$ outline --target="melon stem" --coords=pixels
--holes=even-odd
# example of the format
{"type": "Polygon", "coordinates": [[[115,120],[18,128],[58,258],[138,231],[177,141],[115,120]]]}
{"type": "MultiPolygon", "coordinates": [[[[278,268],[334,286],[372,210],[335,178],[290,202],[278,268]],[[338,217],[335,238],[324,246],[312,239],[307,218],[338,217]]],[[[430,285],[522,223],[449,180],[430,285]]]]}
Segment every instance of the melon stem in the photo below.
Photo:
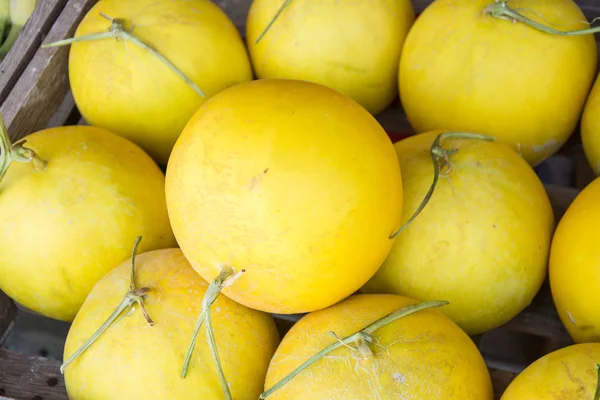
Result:
{"type": "Polygon", "coordinates": [[[61,365],[60,372],[64,374],[64,370],[93,344],[117,319],[125,311],[129,311],[135,304],[139,304],[148,325],[153,326],[154,322],[150,317],[146,310],[143,302],[150,289],[146,287],[136,289],[134,277],[135,267],[135,256],[142,236],[138,236],[132,252],[131,260],[129,292],[127,292],[121,302],[100,327],[87,341],[61,365]]]}
{"type": "MultiPolygon", "coordinates": [[[[446,305],[450,303],[446,301],[432,301],[430,302],[423,302],[407,306],[401,309],[395,311],[375,321],[361,330],[342,339],[337,338],[335,342],[326,347],[311,357],[266,391],[261,394],[258,400],[265,399],[271,395],[311,365],[333,351],[344,346],[349,348],[351,343],[366,346],[373,340],[372,334],[379,329],[393,322],[422,310],[446,305]]],[[[367,351],[362,349],[361,353],[367,351]]]]}
{"type": "Polygon", "coordinates": [[[597,379],[596,392],[595,390],[594,400],[600,400],[600,364],[595,364],[595,368],[597,372],[598,377],[597,379]]]}
{"type": "Polygon", "coordinates": [[[451,167],[451,156],[457,152],[457,149],[445,149],[442,147],[440,142],[444,139],[469,139],[491,141],[496,140],[493,137],[479,134],[462,132],[445,132],[438,135],[435,139],[430,149],[430,155],[432,159],[434,172],[433,181],[423,200],[419,205],[417,209],[407,221],[394,233],[388,238],[394,239],[412,223],[423,210],[431,199],[438,182],[442,166],[451,167]]]}
{"type": "Polygon", "coordinates": [[[514,23],[518,21],[543,32],[555,35],[564,36],[573,36],[593,34],[600,32],[600,26],[579,30],[563,31],[552,28],[532,20],[524,16],[515,9],[508,6],[508,0],[496,0],[495,3],[489,5],[484,8],[484,13],[493,17],[510,21],[514,23]]]}
{"type": "Polygon", "coordinates": [[[87,42],[113,38],[117,40],[123,40],[128,41],[148,51],[161,61],[170,69],[186,82],[187,85],[203,98],[206,97],[204,92],[189,78],[177,67],[157,50],[153,48],[132,33],[134,27],[133,23],[130,30],[125,29],[125,22],[123,19],[113,18],[101,13],[103,17],[109,20],[111,24],[107,32],[100,32],[58,41],[51,43],[43,44],[41,48],[46,48],[62,46],[80,42],[87,42]]]}
{"type": "Polygon", "coordinates": [[[280,7],[274,16],[269,22],[265,28],[258,37],[255,42],[257,45],[260,41],[266,34],[279,17],[284,10],[284,9],[288,7],[291,2],[291,0],[285,0],[280,7]]]}
{"type": "Polygon", "coordinates": [[[47,162],[41,159],[34,150],[22,146],[27,142],[24,139],[12,145],[4,121],[0,114],[0,182],[2,181],[10,165],[13,161],[25,163],[31,162],[36,170],[40,171],[45,169],[47,162]]]}
{"type": "Polygon", "coordinates": [[[232,400],[232,398],[226,378],[224,374],[220,359],[212,325],[210,309],[221,293],[223,289],[231,285],[245,273],[245,269],[236,273],[232,266],[226,266],[221,269],[219,274],[209,285],[202,301],[202,310],[195,326],[190,344],[189,344],[181,374],[181,378],[185,378],[189,369],[191,359],[196,343],[199,332],[206,319],[207,338],[210,350],[219,378],[224,393],[227,400],[232,400]]]}

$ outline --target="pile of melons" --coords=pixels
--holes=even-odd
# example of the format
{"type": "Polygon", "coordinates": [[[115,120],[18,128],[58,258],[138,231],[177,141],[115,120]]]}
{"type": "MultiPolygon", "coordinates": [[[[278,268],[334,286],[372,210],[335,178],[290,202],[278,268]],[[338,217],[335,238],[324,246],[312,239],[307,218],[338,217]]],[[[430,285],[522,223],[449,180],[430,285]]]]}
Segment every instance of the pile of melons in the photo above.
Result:
{"type": "Polygon", "coordinates": [[[565,36],[562,32],[590,28],[574,0],[523,0],[517,3],[488,0],[435,0],[418,16],[409,0],[342,1],[254,0],[249,7],[245,38],[222,10],[210,0],[98,0],[78,26],[75,38],[43,47],[70,45],[68,72],[75,103],[89,125],[57,127],[36,132],[12,145],[2,125],[0,168],[0,289],[21,305],[50,318],[71,322],[62,365],[69,399],[323,399],[493,400],[491,375],[472,337],[512,321],[533,299],[548,275],[558,312],[576,344],[531,365],[508,389],[502,399],[549,399],[551,393],[595,395],[600,352],[600,256],[596,243],[600,214],[600,179],[586,187],[560,220],[554,215],[550,198],[534,168],[560,150],[581,120],[581,134],[590,165],[600,175],[600,90],[595,83],[598,51],[591,30],[565,36]],[[416,134],[394,144],[375,117],[398,99],[416,134]],[[272,314],[306,314],[282,337],[272,314]]]}

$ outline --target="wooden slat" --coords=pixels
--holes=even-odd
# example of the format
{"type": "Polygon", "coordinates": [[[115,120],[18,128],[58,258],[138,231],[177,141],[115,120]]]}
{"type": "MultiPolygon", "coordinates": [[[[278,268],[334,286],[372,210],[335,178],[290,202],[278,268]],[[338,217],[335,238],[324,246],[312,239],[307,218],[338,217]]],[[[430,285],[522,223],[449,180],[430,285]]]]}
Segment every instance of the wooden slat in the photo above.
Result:
{"type": "Polygon", "coordinates": [[[494,395],[496,400],[499,400],[504,392],[508,386],[516,376],[517,374],[513,372],[506,371],[499,369],[488,367],[491,377],[494,390],[494,395]]]}
{"type": "Polygon", "coordinates": [[[252,0],[213,0],[229,17],[237,28],[242,36],[245,36],[245,32],[246,22],[248,11],[252,0]]]}
{"type": "Polygon", "coordinates": [[[0,345],[5,332],[11,324],[15,316],[16,312],[16,307],[12,300],[2,292],[0,290],[0,345]]]}
{"type": "MultiPolygon", "coordinates": [[[[62,103],[69,90],[67,65],[69,46],[55,48],[39,49],[0,109],[12,140],[16,140],[32,132],[45,128],[56,110],[62,103]]],[[[56,22],[45,38],[44,43],[65,39],[73,36],[77,25],[96,0],[69,0],[56,22]]]]}
{"type": "Polygon", "coordinates": [[[551,202],[554,214],[555,225],[559,222],[570,205],[573,202],[580,192],[580,189],[549,184],[545,184],[544,186],[551,202]]]}
{"type": "Polygon", "coordinates": [[[573,341],[568,333],[559,317],[553,302],[549,286],[547,282],[542,288],[530,306],[529,306],[509,322],[503,326],[503,328],[528,334],[544,338],[548,338],[563,344],[571,344],[573,341]]]}
{"type": "Polygon", "coordinates": [[[33,357],[0,349],[0,396],[12,400],[68,400],[62,375],[59,370],[60,366],[58,362],[49,360],[41,357],[33,357]]]}
{"type": "Polygon", "coordinates": [[[71,91],[69,90],[65,97],[44,128],[49,128],[61,126],[66,125],[76,125],[78,120],[81,118],[79,113],[76,107],[73,95],[71,91]]]}
{"type": "Polygon", "coordinates": [[[11,49],[0,65],[0,104],[5,100],[38,49],[44,37],[51,28],[54,22],[66,4],[68,0],[45,0],[43,1],[38,1],[37,5],[11,49]]]}

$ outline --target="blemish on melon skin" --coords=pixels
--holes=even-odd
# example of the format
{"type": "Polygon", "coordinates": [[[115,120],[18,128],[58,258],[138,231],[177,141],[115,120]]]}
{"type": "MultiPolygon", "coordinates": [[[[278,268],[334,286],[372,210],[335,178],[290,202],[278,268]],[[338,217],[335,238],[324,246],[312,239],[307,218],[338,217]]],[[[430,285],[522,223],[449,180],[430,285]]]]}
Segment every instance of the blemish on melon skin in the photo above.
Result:
{"type": "Polygon", "coordinates": [[[249,185],[250,190],[252,190],[257,189],[265,176],[269,170],[269,168],[266,168],[259,174],[253,177],[250,182],[249,185]]]}
{"type": "Polygon", "coordinates": [[[401,383],[405,383],[406,381],[405,376],[399,372],[395,372],[393,375],[393,378],[396,382],[401,383]]]}
{"type": "Polygon", "coordinates": [[[560,142],[554,139],[550,139],[552,140],[549,140],[543,144],[538,146],[532,145],[531,144],[531,149],[536,153],[544,152],[545,151],[549,149],[552,149],[559,146],[560,142]]]}
{"type": "Polygon", "coordinates": [[[567,314],[571,323],[574,325],[578,325],[577,324],[576,320],[575,320],[570,312],[570,311],[567,310],[567,314]]]}

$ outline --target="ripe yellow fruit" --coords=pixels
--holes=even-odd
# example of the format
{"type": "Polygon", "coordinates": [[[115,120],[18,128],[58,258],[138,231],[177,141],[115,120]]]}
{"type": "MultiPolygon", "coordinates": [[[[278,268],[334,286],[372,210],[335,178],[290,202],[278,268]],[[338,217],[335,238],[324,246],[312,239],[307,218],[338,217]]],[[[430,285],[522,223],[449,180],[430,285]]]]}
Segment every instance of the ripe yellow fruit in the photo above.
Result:
{"type": "Polygon", "coordinates": [[[373,114],[377,114],[390,104],[398,94],[397,73],[401,51],[406,36],[415,19],[415,14],[410,0],[340,1],[326,1],[296,0],[289,3],[257,44],[256,42],[277,13],[285,0],[254,0],[251,5],[247,21],[247,44],[255,72],[259,78],[281,78],[307,80],[331,87],[351,97],[373,114]]]}
{"type": "Polygon", "coordinates": [[[600,75],[595,83],[587,100],[581,121],[581,137],[584,150],[590,166],[596,175],[600,175],[600,75]]]}
{"type": "Polygon", "coordinates": [[[593,399],[595,394],[598,381],[598,373],[594,366],[600,362],[600,343],[594,343],[572,345],[552,352],[539,359],[529,366],[515,378],[507,388],[500,400],[568,400],[593,399]]]}
{"type": "Polygon", "coordinates": [[[244,44],[236,28],[224,12],[210,0],[173,1],[169,0],[103,0],[94,5],[78,26],[75,37],[107,31],[112,23],[100,14],[124,20],[126,29],[132,29],[132,33],[160,53],[178,68],[204,92],[205,98],[195,91],[178,75],[149,51],[125,40],[108,39],[72,44],[69,57],[69,77],[75,101],[84,118],[92,125],[103,127],[130,139],[142,147],[160,164],[166,165],[172,147],[190,117],[207,98],[230,86],[253,78],[250,61],[244,44]]]}
{"type": "MultiPolygon", "coordinates": [[[[445,300],[451,303],[441,310],[469,334],[478,334],[506,323],[526,307],[538,291],[546,275],[548,254],[554,225],[553,209],[543,185],[531,167],[510,148],[498,142],[469,139],[447,139],[441,141],[442,148],[456,153],[449,155],[451,167],[444,167],[430,201],[408,228],[399,234],[384,264],[362,290],[371,293],[393,293],[423,300],[445,300]]],[[[423,200],[433,181],[433,165],[429,150],[438,133],[434,131],[409,137],[394,144],[401,164],[404,194],[403,221],[411,217],[423,200]]]]}
{"type": "Polygon", "coordinates": [[[71,321],[95,283],[111,269],[129,256],[131,239],[139,235],[145,238],[139,250],[144,251],[176,245],[168,217],[164,192],[164,176],[154,161],[136,145],[126,139],[100,128],[85,126],[64,126],[37,132],[27,136],[25,146],[35,151],[48,164],[44,170],[38,171],[32,164],[13,162],[0,185],[0,226],[4,227],[0,234],[0,289],[18,303],[45,316],[60,320],[71,321]]]}
{"type": "Polygon", "coordinates": [[[168,211],[175,235],[185,255],[204,279],[212,281],[226,264],[238,271],[245,269],[245,274],[222,293],[247,306],[272,313],[302,313],[326,307],[345,298],[360,288],[378,269],[393,244],[390,237],[399,226],[402,200],[402,184],[399,164],[391,141],[374,117],[350,98],[322,85],[303,81],[266,79],[241,84],[221,92],[205,103],[192,118],[175,145],[167,170],[166,187],[168,211]]]}
{"type": "MultiPolygon", "coordinates": [[[[562,37],[539,31],[520,22],[515,23],[488,15],[482,11],[496,0],[435,0],[418,18],[407,36],[401,57],[399,72],[400,97],[410,123],[418,133],[437,129],[474,132],[491,135],[514,148],[532,165],[536,165],[557,151],[574,131],[595,76],[597,63],[597,48],[593,35],[562,37]]],[[[507,3],[526,17],[555,29],[568,30],[588,28],[585,16],[574,0],[521,0],[507,3]]]]}
{"type": "MultiPolygon", "coordinates": [[[[106,330],[93,344],[65,369],[65,382],[70,400],[95,399],[109,400],[134,399],[160,400],[223,399],[223,394],[207,342],[205,331],[200,331],[190,369],[185,379],[180,378],[181,365],[197,318],[202,308],[201,302],[208,285],[190,266],[180,249],[162,249],[138,255],[135,260],[135,281],[137,288],[146,287],[150,289],[144,300],[145,307],[155,326],[149,326],[139,306],[131,313],[125,314],[106,330]]],[[[233,396],[237,400],[255,400],[261,393],[268,365],[279,341],[276,325],[270,315],[244,307],[221,295],[212,307],[212,320],[220,359],[233,396]]],[[[129,290],[131,261],[127,260],[106,275],[92,290],[70,328],[65,346],[64,356],[66,360],[100,327],[129,290]]]]}
{"type": "Polygon", "coordinates": [[[553,238],[550,255],[549,273],[550,283],[553,298],[560,317],[567,330],[575,342],[600,342],[600,311],[597,306],[600,301],[600,255],[598,251],[597,233],[600,222],[600,177],[591,183],[578,195],[560,220],[553,238]]]}
{"type": "MultiPolygon", "coordinates": [[[[368,347],[372,354],[361,359],[364,354],[342,346],[310,366],[266,399],[273,400],[383,399],[456,400],[493,400],[492,384],[489,373],[482,357],[472,340],[454,323],[438,311],[429,309],[420,311],[395,321],[377,330],[372,334],[374,341],[368,347]]],[[[331,307],[308,314],[293,326],[283,339],[270,364],[267,374],[265,388],[269,389],[287,375],[318,352],[336,341],[331,332],[341,338],[349,336],[388,314],[418,302],[398,295],[354,295],[331,307]]]]}

